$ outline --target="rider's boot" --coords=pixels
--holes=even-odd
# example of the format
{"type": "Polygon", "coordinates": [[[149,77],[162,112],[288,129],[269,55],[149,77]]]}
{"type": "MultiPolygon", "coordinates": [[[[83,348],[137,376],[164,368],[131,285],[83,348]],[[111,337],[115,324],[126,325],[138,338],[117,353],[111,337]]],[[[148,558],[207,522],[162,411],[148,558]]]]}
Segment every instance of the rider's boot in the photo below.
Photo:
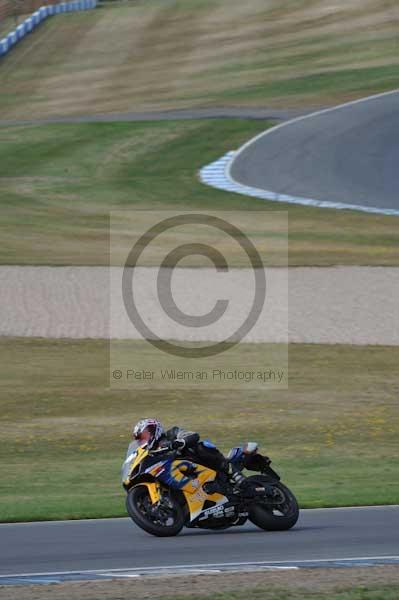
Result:
{"type": "Polygon", "coordinates": [[[242,494],[249,497],[263,496],[265,492],[265,488],[261,485],[257,486],[253,485],[251,481],[240,472],[240,470],[229,462],[227,466],[227,473],[229,478],[229,482],[233,485],[233,492],[236,494],[242,494]]]}
{"type": "Polygon", "coordinates": [[[228,462],[226,471],[228,476],[229,480],[233,487],[234,493],[239,493],[243,492],[249,483],[246,477],[235,467],[229,462],[228,462]]]}

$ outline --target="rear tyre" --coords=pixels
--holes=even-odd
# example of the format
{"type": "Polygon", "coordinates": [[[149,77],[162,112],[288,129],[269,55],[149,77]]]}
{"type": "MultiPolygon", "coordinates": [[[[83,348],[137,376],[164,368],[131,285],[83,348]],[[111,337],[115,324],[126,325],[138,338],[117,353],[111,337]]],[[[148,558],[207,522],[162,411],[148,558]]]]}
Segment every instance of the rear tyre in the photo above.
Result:
{"type": "Polygon", "coordinates": [[[265,501],[260,500],[249,507],[249,517],[250,521],[259,527],[267,531],[283,531],[292,528],[297,522],[299,515],[299,509],[297,501],[293,493],[284,485],[280,482],[271,482],[267,477],[261,476],[255,476],[247,478],[257,484],[266,485],[273,490],[273,499],[265,501]]]}
{"type": "Polygon", "coordinates": [[[128,514],[137,525],[148,533],[158,537],[176,536],[181,530],[184,524],[184,515],[181,507],[171,496],[164,496],[159,504],[152,505],[147,486],[138,484],[129,491],[126,498],[126,506],[128,514]]]}

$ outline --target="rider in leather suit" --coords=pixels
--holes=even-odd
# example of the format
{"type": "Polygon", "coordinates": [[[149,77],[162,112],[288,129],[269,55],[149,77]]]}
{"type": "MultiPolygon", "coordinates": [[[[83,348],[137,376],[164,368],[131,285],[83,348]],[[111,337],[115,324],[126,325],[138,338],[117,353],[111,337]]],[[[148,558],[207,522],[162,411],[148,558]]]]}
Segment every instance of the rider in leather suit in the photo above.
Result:
{"type": "Polygon", "coordinates": [[[176,426],[166,431],[157,419],[148,418],[140,421],[133,427],[133,435],[134,439],[142,443],[147,443],[149,449],[154,450],[164,447],[169,447],[178,451],[183,456],[188,458],[212,469],[225,474],[236,489],[239,490],[245,487],[247,480],[224,456],[213,444],[207,441],[201,441],[198,433],[182,429],[176,426]]]}

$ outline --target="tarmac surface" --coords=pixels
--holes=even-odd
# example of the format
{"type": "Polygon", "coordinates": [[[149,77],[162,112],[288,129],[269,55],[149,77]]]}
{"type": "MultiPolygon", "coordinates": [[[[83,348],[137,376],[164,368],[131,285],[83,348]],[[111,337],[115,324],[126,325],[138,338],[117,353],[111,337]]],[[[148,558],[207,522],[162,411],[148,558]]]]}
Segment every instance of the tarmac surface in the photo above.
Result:
{"type": "Polygon", "coordinates": [[[151,121],[222,118],[235,118],[263,120],[274,120],[278,121],[292,119],[302,115],[311,113],[312,109],[304,110],[248,107],[226,108],[222,107],[218,108],[178,109],[173,109],[162,111],[136,111],[125,113],[119,113],[97,114],[65,117],[61,116],[30,120],[8,120],[0,119],[0,126],[21,125],[33,125],[73,123],[108,122],[131,121],[151,121]]]}
{"type": "Polygon", "coordinates": [[[285,562],[311,564],[328,562],[356,564],[379,564],[399,559],[399,506],[302,510],[299,521],[293,529],[286,532],[267,533],[251,525],[215,532],[203,530],[185,529],[179,536],[171,538],[156,538],[137,528],[130,519],[109,519],[0,525],[0,576],[8,575],[113,569],[162,569],[169,566],[174,568],[204,565],[234,563],[238,566],[250,563],[285,562]]]}
{"type": "Polygon", "coordinates": [[[274,194],[334,203],[399,210],[399,178],[397,174],[397,166],[399,162],[399,90],[389,93],[373,96],[295,119],[271,129],[244,145],[235,156],[230,168],[230,176],[239,184],[268,191],[274,194]]]}

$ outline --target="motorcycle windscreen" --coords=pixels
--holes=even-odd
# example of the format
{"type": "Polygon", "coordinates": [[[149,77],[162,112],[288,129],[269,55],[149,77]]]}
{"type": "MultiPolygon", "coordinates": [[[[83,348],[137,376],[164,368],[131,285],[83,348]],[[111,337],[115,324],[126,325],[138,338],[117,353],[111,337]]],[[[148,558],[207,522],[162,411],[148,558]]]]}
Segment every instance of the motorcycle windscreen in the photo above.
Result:
{"type": "Polygon", "coordinates": [[[131,466],[137,455],[137,450],[140,445],[138,441],[134,440],[129,444],[126,455],[126,458],[122,466],[121,473],[121,478],[123,482],[129,478],[131,470],[131,466]]]}

